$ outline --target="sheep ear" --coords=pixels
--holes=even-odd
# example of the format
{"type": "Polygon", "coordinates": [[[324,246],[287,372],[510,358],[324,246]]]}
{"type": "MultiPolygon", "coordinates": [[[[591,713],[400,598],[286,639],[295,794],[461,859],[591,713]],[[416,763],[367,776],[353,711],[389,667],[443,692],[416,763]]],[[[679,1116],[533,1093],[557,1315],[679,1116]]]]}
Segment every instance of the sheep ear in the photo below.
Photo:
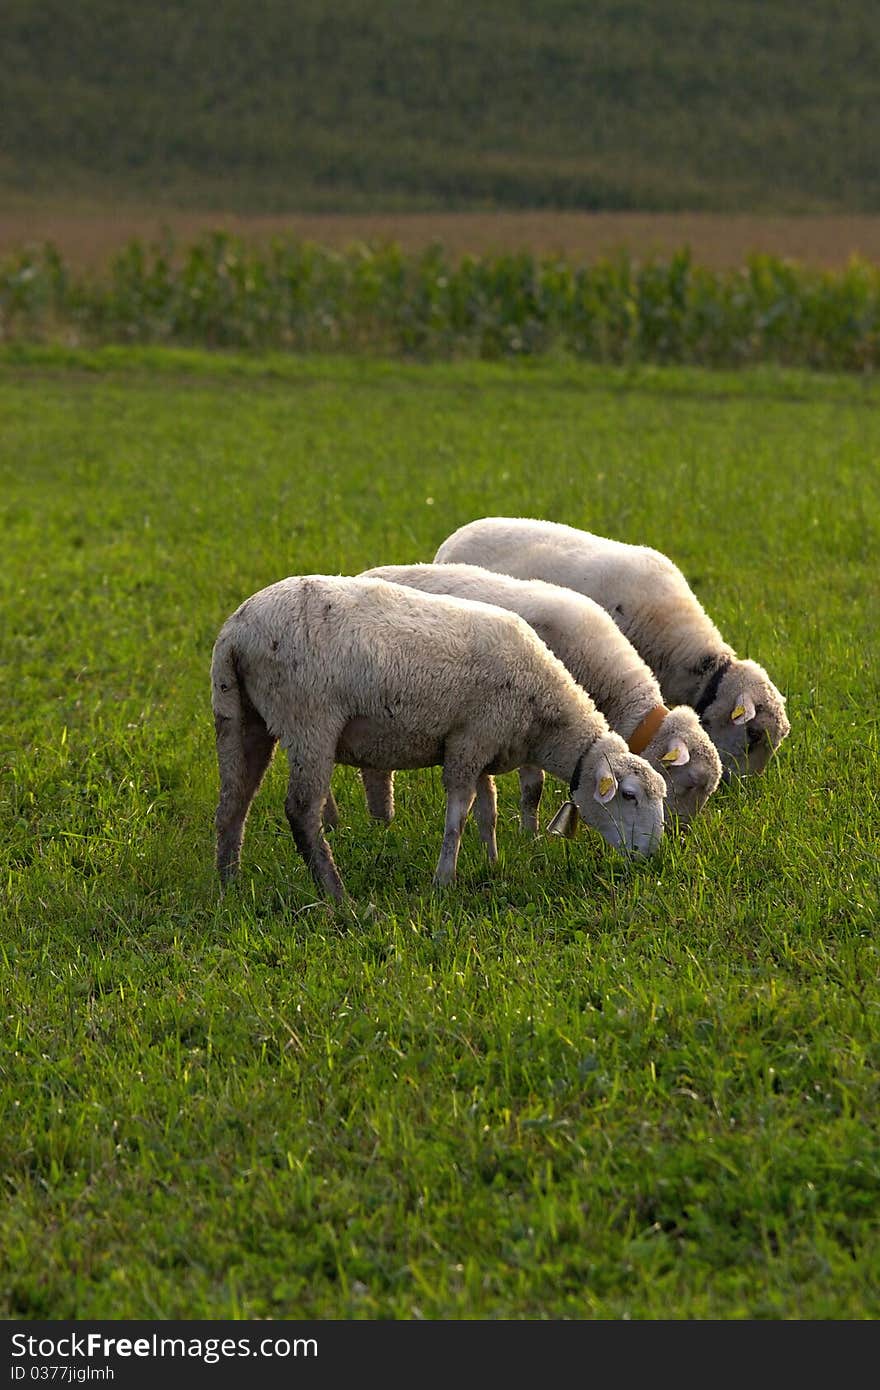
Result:
{"type": "Polygon", "coordinates": [[[597,774],[594,798],[602,804],[606,804],[613,799],[617,791],[617,782],[614,776],[610,771],[597,774]]]}
{"type": "Polygon", "coordinates": [[[678,767],[683,766],[690,761],[690,756],[688,748],[682,740],[675,740],[661,757],[660,760],[663,765],[667,767],[677,766],[678,767]]]}
{"type": "Polygon", "coordinates": [[[577,831],[579,816],[577,808],[573,801],[566,801],[547,826],[549,834],[561,836],[573,839],[577,831]]]}
{"type": "Polygon", "coordinates": [[[734,724],[738,725],[742,725],[748,722],[755,717],[756,711],[754,702],[749,695],[743,692],[741,693],[731,714],[731,719],[734,724]]]}

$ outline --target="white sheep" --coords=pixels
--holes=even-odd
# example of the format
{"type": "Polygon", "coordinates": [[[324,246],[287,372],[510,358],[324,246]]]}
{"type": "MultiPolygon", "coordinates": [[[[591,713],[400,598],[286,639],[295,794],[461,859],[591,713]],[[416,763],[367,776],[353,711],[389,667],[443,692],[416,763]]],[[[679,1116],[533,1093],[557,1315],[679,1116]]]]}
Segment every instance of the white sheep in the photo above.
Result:
{"type": "Polygon", "coordinates": [[[463,525],[440,545],[434,562],[468,562],[524,579],[538,578],[576,590],[603,606],[656,674],[665,701],[692,705],[719,751],[725,775],[761,772],[790,730],[783,697],[760,664],[737,656],[708,616],[677,565],[655,549],[610,540],[563,524],[527,518],[489,517],[463,525]]]}
{"type": "Polygon", "coordinates": [[[438,885],[453,882],[462,828],[477,796],[476,819],[491,860],[496,857],[494,774],[534,763],[569,781],[573,806],[612,845],[628,853],[651,854],[663,831],[664,780],[611,730],[593,703],[523,618],[490,605],[427,594],[368,578],[310,575],[289,577],[252,595],[225,621],[214,644],[211,672],[220,790],[216,816],[216,864],[224,882],[237,870],[248,809],[279,741],[288,756],[290,774],[285,809],[295,843],[320,888],[339,901],[345,892],[320,822],[335,762],[381,771],[442,765],[446,800],[445,831],[434,880],[438,885]]]}
{"type": "MultiPolygon", "coordinates": [[[[722,773],[718,752],[693,709],[683,704],[670,710],[663,704],[659,684],[643,659],[601,606],[575,591],[538,580],[526,581],[470,564],[385,565],[365,571],[364,575],[428,592],[484,602],[518,613],[535,631],[602,711],[612,729],[626,739],[631,752],[640,754],[666,779],[668,807],[685,826],[717,787],[722,773]]],[[[544,782],[544,772],[538,767],[520,768],[522,828],[537,832],[537,813],[544,782]]],[[[388,821],[393,814],[391,774],[363,774],[371,812],[388,821]]]]}

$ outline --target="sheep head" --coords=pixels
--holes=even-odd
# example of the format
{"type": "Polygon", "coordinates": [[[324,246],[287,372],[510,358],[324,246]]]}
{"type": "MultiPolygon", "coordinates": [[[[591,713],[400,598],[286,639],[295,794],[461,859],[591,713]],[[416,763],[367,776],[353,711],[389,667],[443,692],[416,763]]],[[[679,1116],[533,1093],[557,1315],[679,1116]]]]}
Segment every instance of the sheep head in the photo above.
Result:
{"type": "Polygon", "coordinates": [[[642,757],[630,753],[623,739],[611,733],[598,738],[578,764],[571,788],[571,801],[582,819],[600,833],[614,847],[629,855],[649,855],[657,849],[663,832],[665,781],[642,757]]]}
{"type": "Polygon", "coordinates": [[[666,813],[676,815],[681,826],[686,826],[716,789],[721,779],[722,763],[717,750],[694,710],[687,706],[677,706],[669,711],[655,735],[643,752],[644,759],[663,776],[666,784],[666,813]]]}
{"type": "Polygon", "coordinates": [[[790,724],[785,711],[785,699],[761,666],[750,660],[733,660],[722,677],[714,698],[701,715],[702,723],[721,755],[724,777],[743,776],[763,771],[772,755],[790,732],[790,724]]]}

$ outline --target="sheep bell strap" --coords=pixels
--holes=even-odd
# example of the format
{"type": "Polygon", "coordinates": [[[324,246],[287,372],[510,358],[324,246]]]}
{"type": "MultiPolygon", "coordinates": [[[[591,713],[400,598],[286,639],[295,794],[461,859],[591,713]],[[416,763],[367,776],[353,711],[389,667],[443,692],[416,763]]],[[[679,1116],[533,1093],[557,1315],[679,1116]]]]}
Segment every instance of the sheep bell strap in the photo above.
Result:
{"type": "Polygon", "coordinates": [[[731,666],[733,660],[729,657],[724,657],[709,679],[708,683],[699,698],[693,705],[694,710],[701,719],[706,710],[716,697],[721,680],[731,666]]]}
{"type": "Polygon", "coordinates": [[[628,749],[635,754],[641,754],[648,746],[654,737],[657,731],[670,711],[665,705],[659,704],[650,710],[632,733],[628,741],[628,749]]]}

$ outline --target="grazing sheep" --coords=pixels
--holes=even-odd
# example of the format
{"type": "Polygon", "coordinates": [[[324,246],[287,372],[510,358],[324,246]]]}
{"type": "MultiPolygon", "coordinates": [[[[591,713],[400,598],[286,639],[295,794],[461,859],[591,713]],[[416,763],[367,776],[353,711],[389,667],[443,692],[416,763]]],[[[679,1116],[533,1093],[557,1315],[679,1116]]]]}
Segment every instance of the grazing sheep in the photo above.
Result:
{"type": "Polygon", "coordinates": [[[664,780],[611,730],[595,705],[522,618],[492,606],[418,592],[375,579],[312,575],[289,577],[252,595],[225,621],[214,644],[211,671],[220,789],[216,818],[217,867],[224,882],[236,871],[249,807],[279,741],[289,757],[290,776],[285,808],[294,840],[320,889],[340,901],[344,889],[320,823],[334,762],[383,771],[442,764],[447,801],[445,831],[434,880],[438,885],[453,882],[462,830],[476,795],[478,825],[491,860],[496,857],[494,773],[534,763],[569,781],[573,807],[610,842],[627,853],[651,853],[658,845],[663,829],[664,780]]]}
{"type": "MultiPolygon", "coordinates": [[[[693,710],[684,705],[669,710],[662,702],[659,684],[644,661],[601,606],[577,592],[538,580],[521,580],[474,565],[450,563],[381,566],[365,571],[364,575],[430,592],[485,602],[517,613],[524,618],[580,685],[591,695],[613,730],[625,738],[631,751],[642,755],[667,781],[667,808],[677,814],[681,823],[686,825],[718,786],[722,771],[718,752],[693,710]]],[[[543,771],[536,767],[520,768],[522,825],[527,830],[538,831],[537,812],[544,781],[543,771]]],[[[393,813],[390,773],[363,774],[371,812],[375,805],[380,819],[390,820],[393,813]]]]}
{"type": "Polygon", "coordinates": [[[752,660],[740,659],[713,624],[675,563],[655,549],[613,541],[563,524],[524,518],[489,517],[463,525],[442,543],[434,562],[469,562],[524,579],[538,578],[574,589],[599,603],[642,655],[658,679],[665,701],[692,705],[720,753],[725,776],[761,772],[790,730],[783,697],[762,667],[752,660]]]}

